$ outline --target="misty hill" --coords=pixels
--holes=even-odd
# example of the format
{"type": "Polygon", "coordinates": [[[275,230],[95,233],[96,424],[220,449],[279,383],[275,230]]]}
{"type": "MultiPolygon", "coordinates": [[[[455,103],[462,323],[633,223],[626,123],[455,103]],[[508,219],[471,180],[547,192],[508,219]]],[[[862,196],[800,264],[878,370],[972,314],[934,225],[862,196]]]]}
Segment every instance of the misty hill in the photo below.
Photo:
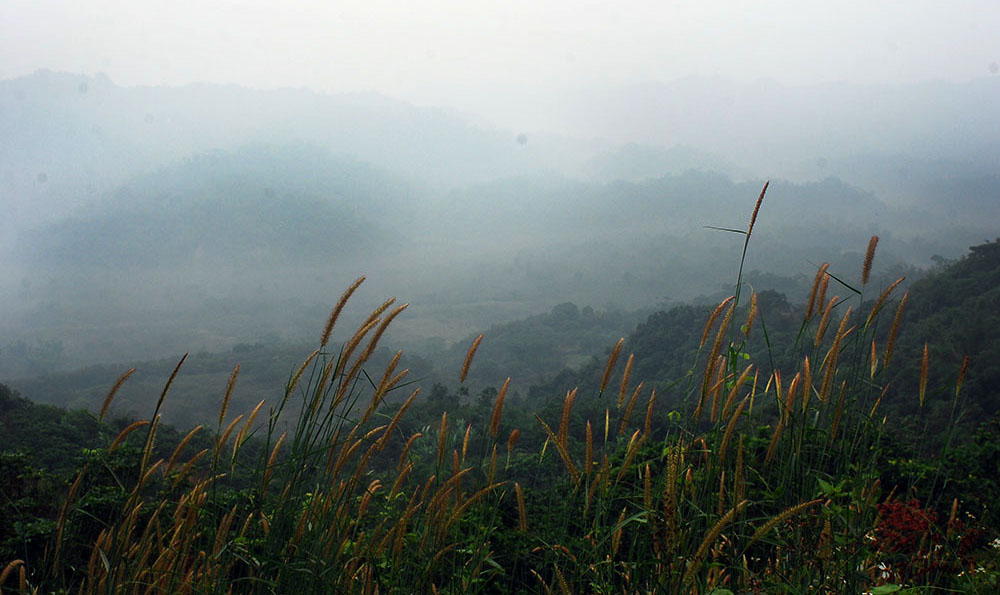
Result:
{"type": "Polygon", "coordinates": [[[0,165],[0,189],[12,220],[38,221],[49,213],[92,202],[103,192],[112,191],[136,174],[150,172],[198,153],[233,149],[250,144],[310,143],[434,183],[448,185],[549,168],[553,165],[542,156],[544,142],[519,145],[512,135],[442,109],[421,108],[373,94],[324,95],[301,89],[259,91],[235,86],[198,84],[181,87],[119,87],[104,76],[88,77],[40,70],[33,75],[0,82],[0,165]]]}
{"type": "MultiPolygon", "coordinates": [[[[186,351],[220,351],[242,342],[254,343],[271,336],[295,343],[314,332],[341,288],[363,273],[372,280],[370,299],[396,294],[412,304],[395,331],[408,347],[439,340],[449,344],[477,329],[542,312],[568,300],[606,310],[646,308],[668,299],[684,301],[728,293],[742,245],[741,236],[705,226],[742,229],[763,181],[736,182],[720,174],[694,171],[635,182],[583,182],[556,176],[508,178],[439,195],[391,172],[307,145],[264,146],[204,154],[134,179],[95,203],[21,235],[6,280],[9,288],[6,345],[20,345],[46,367],[70,368],[131,358],[152,359],[186,351]]],[[[967,239],[947,228],[919,240],[891,231],[894,212],[871,194],[830,178],[805,185],[774,180],[760,216],[747,268],[749,281],[762,288],[802,289],[814,264],[828,258],[835,263],[854,263],[872,233],[883,236],[876,276],[928,263],[934,254],[952,255],[967,239]]],[[[8,358],[0,359],[0,372],[21,377],[27,372],[8,358]]]]}
{"type": "MultiPolygon", "coordinates": [[[[550,312],[490,327],[478,351],[468,378],[468,386],[475,390],[487,387],[499,387],[507,376],[512,376],[515,389],[525,389],[567,366],[576,367],[601,354],[608,343],[631,331],[649,312],[598,311],[588,306],[580,308],[570,302],[555,306],[550,312]]],[[[239,344],[222,353],[190,353],[173,384],[162,411],[166,421],[183,427],[193,425],[213,416],[235,364],[242,366],[231,406],[241,411],[252,409],[262,397],[272,403],[280,396],[291,373],[315,346],[307,344],[288,344],[272,339],[252,344],[239,344]]],[[[115,414],[139,418],[153,407],[165,381],[177,363],[178,356],[166,359],[98,365],[60,373],[46,371],[10,383],[33,402],[97,411],[113,381],[131,366],[137,368],[115,398],[115,414]]],[[[411,378],[426,388],[436,383],[454,386],[473,336],[450,345],[405,353],[399,366],[409,369],[411,378]]],[[[391,349],[381,349],[373,359],[373,369],[389,360],[391,349]]],[[[25,346],[13,345],[6,349],[7,357],[17,356],[25,346]]]]}
{"type": "MultiPolygon", "coordinates": [[[[512,377],[512,388],[539,406],[577,386],[597,387],[604,370],[608,350],[621,335],[626,337],[619,369],[630,352],[636,356],[632,371],[634,383],[643,380],[648,388],[656,387],[667,403],[683,397],[687,375],[698,355],[698,342],[713,304],[678,304],[649,315],[648,311],[602,311],[563,302],[545,313],[483,329],[484,339],[474,358],[466,385],[474,395],[485,388],[497,388],[507,376],[512,377]]],[[[996,314],[1000,243],[989,243],[973,247],[966,257],[938,269],[909,287],[910,295],[893,365],[892,390],[884,406],[902,414],[913,413],[920,354],[925,340],[932,345],[931,391],[954,380],[965,354],[973,356],[965,387],[972,420],[995,414],[998,406],[997,371],[992,355],[1000,345],[991,332],[996,314]]],[[[213,416],[235,363],[242,366],[232,406],[248,411],[260,398],[275,400],[297,363],[313,348],[305,344],[287,344],[273,341],[237,345],[225,352],[190,354],[171,390],[163,411],[166,420],[183,427],[213,416]]],[[[138,368],[114,401],[116,414],[138,416],[152,407],[166,377],[177,363],[176,358],[94,366],[65,373],[47,373],[7,383],[35,402],[96,410],[114,379],[130,366],[138,368]]],[[[789,298],[782,292],[763,290],[758,295],[759,314],[747,348],[766,369],[771,362],[778,367],[791,360],[805,310],[805,292],[789,298]]],[[[426,388],[438,382],[453,388],[473,335],[449,345],[426,343],[424,349],[407,351],[401,365],[411,370],[411,377],[426,388]]],[[[374,360],[377,366],[389,358],[395,345],[381,349],[374,360]]],[[[868,303],[888,284],[883,281],[872,281],[868,303]]],[[[858,271],[830,269],[849,282],[858,271]]],[[[879,346],[885,345],[888,320],[880,331],[879,346]]],[[[935,407],[948,407],[948,399],[934,399],[935,407]]],[[[831,293],[847,291],[832,284],[831,293]]],[[[890,319],[895,305],[891,304],[886,317],[890,319]]],[[[736,317],[746,316],[745,306],[736,317]]]]}
{"type": "MultiPolygon", "coordinates": [[[[570,301],[554,306],[549,312],[506,323],[493,325],[483,331],[483,339],[477,350],[466,381],[472,390],[483,387],[499,387],[509,375],[512,379],[512,386],[523,388],[549,378],[555,372],[567,367],[577,368],[602,353],[608,344],[633,331],[636,325],[648,315],[648,311],[597,310],[589,306],[579,307],[570,301]]],[[[471,335],[439,353],[430,353],[425,357],[434,363],[439,379],[449,385],[454,382],[475,336],[471,335]]]]}
{"type": "Polygon", "coordinates": [[[973,246],[962,259],[935,269],[925,278],[913,284],[904,319],[905,331],[901,336],[899,347],[899,367],[893,381],[900,394],[916,394],[923,346],[926,342],[930,348],[929,389],[932,393],[955,382],[965,356],[971,357],[963,391],[972,398],[973,406],[967,415],[972,421],[995,415],[1000,408],[1000,344],[995,333],[1000,326],[1000,240],[973,246]]]}
{"type": "MultiPolygon", "coordinates": [[[[667,301],[711,300],[728,294],[742,244],[740,235],[708,227],[742,230],[765,177],[759,160],[826,160],[824,168],[790,169],[786,179],[772,179],[747,264],[747,278],[757,288],[801,292],[818,262],[849,266],[874,233],[882,237],[875,275],[889,277],[960,255],[968,245],[997,235],[1000,182],[988,165],[997,153],[985,134],[994,116],[983,112],[974,131],[964,110],[993,94],[993,84],[871,88],[743,86],[710,79],[639,88],[620,95],[634,120],[646,118],[645,138],[582,138],[548,132],[617,94],[580,94],[548,128],[501,131],[473,116],[415,106],[372,95],[323,95],[304,90],[259,91],[231,86],[119,87],[106,78],[43,72],[0,83],[0,195],[7,216],[0,221],[0,308],[0,377],[132,359],[156,359],[187,351],[221,352],[237,344],[276,340],[297,343],[312,335],[341,289],[363,273],[370,278],[363,301],[398,295],[412,304],[393,332],[403,346],[449,345],[480,329],[545,312],[562,303],[588,304],[599,310],[639,310],[667,301]],[[907,124],[943,92],[942,115],[907,124]],[[923,188],[911,202],[901,202],[899,173],[907,167],[906,188],[923,188]],[[902,101],[900,93],[915,95],[898,118],[886,114],[902,101]],[[740,117],[725,114],[728,92],[740,117]],[[925,145],[933,128],[940,154],[925,145]],[[757,144],[747,130],[765,135],[757,144]],[[830,148],[816,159],[815,146],[830,148]],[[692,133],[700,121],[704,137],[692,133]]],[[[621,116],[611,103],[587,135],[621,116]]]]}
{"type": "MultiPolygon", "coordinates": [[[[922,352],[925,342],[930,346],[930,366],[926,418],[936,434],[945,430],[940,424],[951,418],[955,380],[967,354],[971,359],[962,394],[961,421],[966,429],[1000,413],[1000,366],[1000,341],[996,335],[1000,302],[1000,242],[989,242],[971,247],[966,255],[951,263],[940,265],[924,278],[911,283],[891,366],[890,387],[882,406],[898,424],[908,424],[903,417],[919,413],[918,390],[922,352]]],[[[684,399],[688,374],[699,353],[699,341],[714,304],[684,305],[655,312],[626,337],[621,356],[636,355],[631,378],[656,387],[668,403],[684,399]]],[[[758,293],[759,316],[745,349],[754,356],[763,376],[795,359],[795,348],[806,310],[803,302],[809,292],[791,296],[769,290],[758,293]]],[[[576,369],[568,368],[531,388],[530,398],[560,400],[566,391],[578,386],[597,386],[608,360],[602,357],[576,369]]],[[[877,341],[878,348],[883,351],[893,315],[902,292],[900,288],[884,313],[877,341]]],[[[888,283],[872,283],[865,298],[868,307],[888,283]]],[[[856,304],[856,299],[844,288],[831,281],[829,293],[848,296],[847,303],[856,304]]],[[[850,282],[858,273],[830,268],[832,273],[850,282]]],[[[798,350],[812,348],[812,333],[799,344],[798,350]]],[[[741,324],[746,315],[745,305],[735,316],[741,324]]],[[[609,351],[614,342],[607,342],[604,349],[609,351]]]]}
{"type": "Polygon", "coordinates": [[[623,87],[574,89],[554,98],[528,100],[510,109],[523,113],[524,128],[504,130],[472,114],[416,106],[373,94],[326,95],[302,89],[260,91],[229,85],[190,85],[182,87],[119,87],[103,75],[92,77],[43,71],[0,83],[0,188],[13,220],[36,220],[71,206],[86,204],[131,178],[200,153],[255,144],[311,143],[446,189],[506,177],[552,172],[601,181],[642,179],[692,169],[712,169],[745,178],[780,175],[796,182],[838,176],[893,202],[921,202],[930,209],[943,198],[972,192],[977,201],[997,197],[995,173],[1000,162],[999,117],[991,108],[1000,96],[1000,78],[994,77],[963,84],[937,83],[873,86],[834,84],[795,87],[764,81],[741,83],[719,78],[693,77],[672,82],[623,87]]]}
{"type": "Polygon", "coordinates": [[[231,153],[215,152],[195,155],[178,164],[133,179],[88,207],[25,234],[18,243],[31,266],[88,267],[139,267],[157,269],[181,266],[302,264],[341,259],[391,246],[391,238],[399,236],[383,222],[390,211],[407,207],[408,191],[406,184],[396,176],[348,158],[334,158],[325,151],[306,146],[245,148],[231,153]]]}
{"type": "MultiPolygon", "coordinates": [[[[992,107],[1000,96],[1000,77],[983,78],[962,84],[934,82],[899,85],[863,85],[835,83],[791,86],[768,80],[740,82],[718,77],[690,77],[674,81],[607,88],[574,89],[550,100],[551,129],[565,131],[592,130],[594,135],[622,142],[685,145],[720,156],[750,171],[780,172],[791,179],[814,178],[830,175],[847,177],[866,187],[870,181],[880,180],[887,188],[899,179],[899,168],[885,168],[892,161],[910,163],[906,176],[922,180],[933,179],[931,172],[921,172],[925,163],[949,163],[951,171],[971,176],[994,174],[1000,158],[1000,114],[992,107]],[[862,178],[857,166],[866,164],[862,178]]],[[[892,199],[911,198],[893,194],[892,199]]]]}
{"type": "MultiPolygon", "coordinates": [[[[255,344],[240,344],[225,352],[213,353],[189,353],[162,406],[162,413],[165,421],[183,428],[193,426],[217,415],[227,384],[236,365],[241,365],[236,387],[231,398],[231,404],[236,410],[249,412],[262,399],[275,406],[280,400],[290,376],[316,346],[264,342],[255,344]]],[[[42,375],[9,383],[32,402],[59,406],[63,408],[98,411],[109,389],[121,374],[133,366],[136,370],[116,395],[112,414],[126,418],[142,418],[152,411],[167,379],[177,364],[182,354],[169,358],[98,365],[62,373],[42,375]]],[[[429,365],[416,356],[402,359],[402,366],[411,369],[414,377],[426,377],[430,372],[429,365]]],[[[372,366],[384,366],[393,354],[382,348],[374,357],[372,366]]],[[[293,401],[290,406],[293,410],[298,404],[293,401]]]]}

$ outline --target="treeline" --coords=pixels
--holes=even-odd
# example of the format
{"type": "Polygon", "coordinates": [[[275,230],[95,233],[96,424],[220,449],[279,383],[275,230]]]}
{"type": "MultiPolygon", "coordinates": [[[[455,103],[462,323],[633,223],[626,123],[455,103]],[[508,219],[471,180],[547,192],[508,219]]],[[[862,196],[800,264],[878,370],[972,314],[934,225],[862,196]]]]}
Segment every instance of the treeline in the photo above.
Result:
{"type": "MultiPolygon", "coordinates": [[[[284,398],[237,408],[239,370],[214,390],[220,410],[190,432],[169,429],[155,413],[149,423],[34,405],[5,388],[0,399],[4,435],[1,555],[11,562],[5,580],[22,588],[210,590],[225,580],[241,593],[336,585],[352,592],[409,587],[449,592],[572,591],[598,586],[676,592],[692,589],[766,590],[786,586],[896,590],[923,585],[987,592],[1000,581],[1000,557],[991,544],[1000,526],[995,504],[1000,498],[1000,427],[985,414],[996,396],[989,375],[964,368],[936,371],[923,363],[923,337],[904,325],[948,325],[952,350],[979,345],[975,321],[991,321],[1000,253],[991,242],[909,288],[876,285],[865,272],[820,268],[807,303],[799,307],[777,292],[743,293],[716,306],[683,306],[656,313],[604,357],[516,395],[507,384],[473,389],[463,381],[481,364],[478,353],[462,362],[461,380],[416,390],[400,354],[376,361],[382,331],[401,310],[388,301],[342,346],[327,342],[287,376],[284,398]],[[901,319],[912,305],[913,321],[901,319]]],[[[158,413],[186,368],[176,363],[153,411],[158,413]]],[[[564,303],[543,320],[577,321],[584,313],[564,303]]]]}

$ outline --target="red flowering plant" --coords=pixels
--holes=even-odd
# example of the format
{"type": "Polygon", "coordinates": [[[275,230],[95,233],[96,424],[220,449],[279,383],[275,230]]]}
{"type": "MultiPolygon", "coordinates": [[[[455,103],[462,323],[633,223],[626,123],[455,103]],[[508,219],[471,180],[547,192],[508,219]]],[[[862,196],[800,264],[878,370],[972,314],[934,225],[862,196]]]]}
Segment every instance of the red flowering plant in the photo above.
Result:
{"type": "Polygon", "coordinates": [[[907,583],[923,583],[934,582],[935,578],[954,574],[971,565],[971,553],[982,536],[982,530],[968,527],[956,514],[957,501],[945,526],[938,523],[938,513],[922,506],[916,498],[905,501],[894,498],[885,501],[878,505],[879,518],[875,530],[875,548],[883,558],[880,569],[897,581],[907,583]]]}

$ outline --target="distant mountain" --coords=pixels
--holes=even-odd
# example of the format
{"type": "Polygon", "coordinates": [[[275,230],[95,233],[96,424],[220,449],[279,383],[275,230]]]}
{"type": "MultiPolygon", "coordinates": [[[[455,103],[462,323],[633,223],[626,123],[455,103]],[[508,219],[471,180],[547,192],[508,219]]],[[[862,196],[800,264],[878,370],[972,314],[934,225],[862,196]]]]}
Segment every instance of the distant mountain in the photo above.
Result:
{"type": "Polygon", "coordinates": [[[668,148],[658,145],[627,143],[614,150],[596,155],[587,165],[587,170],[594,179],[603,180],[615,180],[638,181],[645,179],[661,177],[668,174],[679,175],[691,170],[713,171],[731,176],[739,171],[735,165],[718,156],[695,149],[689,146],[678,145],[668,148]]]}
{"type": "Polygon", "coordinates": [[[551,168],[542,153],[543,142],[517,143],[514,134],[490,129],[443,109],[421,108],[373,94],[325,95],[302,89],[262,91],[227,85],[198,84],[179,87],[119,87],[103,75],[92,77],[42,71],[17,79],[0,81],[0,193],[10,221],[36,221],[95,200],[103,192],[109,192],[138,173],[146,173],[195,154],[255,144],[307,143],[443,186],[551,168]]]}
{"type": "Polygon", "coordinates": [[[645,308],[666,300],[710,300],[730,292],[750,211],[766,177],[772,181],[754,232],[744,277],[762,288],[798,289],[825,259],[837,268],[853,267],[872,234],[881,235],[877,276],[958,256],[968,245],[998,235],[1000,188],[996,110],[986,109],[1000,88],[995,79],[971,83],[873,87],[831,85],[800,88],[705,79],[577,93],[536,114],[545,125],[511,132],[448,110],[422,108],[375,95],[326,95],[300,89],[261,91],[231,86],[121,87],[104,78],[42,72],[0,83],[0,318],[0,356],[17,351],[19,363],[0,357],[0,375],[30,368],[60,369],[136,357],[155,358],[190,349],[212,351],[274,335],[294,342],[314,331],[343,287],[364,273],[368,301],[399,294],[413,305],[394,332],[411,344],[457,340],[480,328],[542,312],[569,301],[608,310],[645,308]]]}
{"type": "MultiPolygon", "coordinates": [[[[891,411],[890,418],[898,422],[903,415],[923,415],[934,431],[943,433],[953,405],[965,430],[1000,414],[1000,339],[995,331],[1000,321],[1000,240],[972,246],[964,257],[939,267],[908,287],[909,294],[890,367],[883,382],[889,386],[881,411],[891,411]],[[921,407],[917,398],[923,347],[927,343],[930,351],[926,409],[921,407]],[[955,382],[966,354],[971,358],[959,400],[955,400],[955,382]]],[[[650,386],[658,386],[666,399],[680,400],[688,393],[688,372],[695,363],[705,323],[714,304],[702,305],[679,305],[653,314],[626,337],[622,351],[623,357],[632,352],[636,356],[631,375],[633,382],[644,381],[650,386]]],[[[807,293],[787,296],[774,291],[760,291],[758,296],[759,318],[745,348],[765,377],[773,364],[780,369],[801,360],[793,347],[802,328],[807,293]],[[760,330],[766,327],[767,337],[760,330]]],[[[532,388],[531,395],[537,398],[557,397],[576,386],[597,386],[607,360],[595,360],[576,369],[567,369],[532,388]]],[[[899,288],[877,324],[877,346],[883,351],[896,306],[903,293],[899,288]]],[[[876,296],[869,296],[861,313],[866,315],[876,296]]],[[[745,302],[735,320],[746,320],[745,302]]],[[[807,351],[811,348],[810,336],[798,348],[807,351]]],[[[811,336],[817,324],[815,318],[807,332],[811,336]]],[[[846,292],[831,282],[831,291],[846,292]]],[[[874,283],[868,287],[883,288],[887,283],[874,283]]],[[[607,350],[613,346],[613,339],[605,343],[607,350]]],[[[850,281],[856,273],[843,276],[850,281]]]]}
{"type": "Polygon", "coordinates": [[[386,222],[391,211],[413,208],[407,204],[412,189],[399,177],[349,158],[333,158],[327,151],[304,145],[277,147],[249,147],[233,152],[199,153],[178,164],[133,179],[89,207],[21,235],[18,252],[32,266],[125,268],[139,266],[150,269],[203,265],[236,265],[273,266],[278,264],[319,262],[371,253],[391,246],[391,238],[398,237],[386,222]]]}
{"type": "Polygon", "coordinates": [[[638,143],[665,146],[684,145],[718,155],[758,175],[779,175],[795,180],[829,176],[852,178],[851,158],[906,158],[918,163],[930,160],[946,160],[959,165],[967,173],[993,173],[1000,162],[1000,111],[992,108],[1000,101],[1000,77],[994,76],[962,84],[935,82],[895,85],[864,85],[837,83],[790,86],[767,80],[742,82],[716,77],[690,77],[669,82],[573,89],[547,101],[551,129],[569,134],[601,136],[617,143],[638,143]]]}

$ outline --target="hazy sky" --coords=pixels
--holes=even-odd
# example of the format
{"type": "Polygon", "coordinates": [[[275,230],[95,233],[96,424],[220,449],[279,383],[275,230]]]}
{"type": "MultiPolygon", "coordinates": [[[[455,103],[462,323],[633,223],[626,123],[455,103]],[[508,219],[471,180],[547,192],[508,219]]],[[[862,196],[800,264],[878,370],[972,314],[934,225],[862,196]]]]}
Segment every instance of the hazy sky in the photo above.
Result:
{"type": "Polygon", "coordinates": [[[106,72],[117,84],[180,84],[198,81],[239,84],[256,87],[303,86],[325,91],[371,90],[418,102],[464,104],[461,94],[479,95],[501,89],[522,93],[600,84],[666,81],[689,75],[720,75],[743,80],[770,78],[789,84],[836,81],[859,82],[963,81],[992,74],[1000,60],[1000,0],[938,1],[927,0],[806,2],[799,0],[764,2],[707,0],[683,2],[666,0],[590,1],[503,0],[498,2],[434,0],[429,2],[266,0],[5,0],[0,3],[0,79],[12,78],[41,68],[87,74],[106,72]]]}

